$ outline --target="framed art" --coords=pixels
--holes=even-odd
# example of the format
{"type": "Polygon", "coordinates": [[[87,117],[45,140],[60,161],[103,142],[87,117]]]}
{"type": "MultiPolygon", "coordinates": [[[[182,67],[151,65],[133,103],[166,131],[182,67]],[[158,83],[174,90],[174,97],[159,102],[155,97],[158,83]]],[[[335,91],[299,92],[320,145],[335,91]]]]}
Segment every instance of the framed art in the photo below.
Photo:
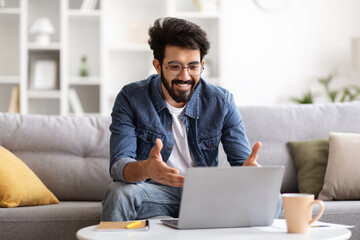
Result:
{"type": "Polygon", "coordinates": [[[29,73],[28,71],[29,77],[29,90],[59,90],[60,80],[60,55],[59,51],[41,51],[35,50],[33,51],[29,51],[29,73]]]}
{"type": "Polygon", "coordinates": [[[56,89],[56,77],[57,65],[56,61],[52,60],[38,60],[33,63],[33,68],[31,85],[31,89],[36,90],[52,90],[56,89]]]}

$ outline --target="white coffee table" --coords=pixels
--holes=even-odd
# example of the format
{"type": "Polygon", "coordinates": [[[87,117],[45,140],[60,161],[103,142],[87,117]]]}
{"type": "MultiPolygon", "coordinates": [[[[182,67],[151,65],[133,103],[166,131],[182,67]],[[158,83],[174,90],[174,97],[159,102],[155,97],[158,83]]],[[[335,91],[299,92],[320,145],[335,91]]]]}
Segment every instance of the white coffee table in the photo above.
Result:
{"type": "Polygon", "coordinates": [[[124,240],[128,239],[135,240],[139,239],[154,240],[168,239],[171,240],[200,240],[204,239],[209,240],[215,239],[228,240],[236,239],[247,240],[269,240],[273,239],[280,240],[337,240],[349,239],[351,236],[351,231],[346,228],[330,228],[328,227],[312,228],[308,234],[287,234],[285,228],[277,227],[284,224],[284,220],[280,219],[275,219],[273,226],[269,227],[245,228],[232,228],[210,229],[182,230],[177,230],[166,226],[161,223],[159,219],[152,219],[150,222],[150,229],[146,231],[107,232],[97,232],[95,229],[97,225],[86,227],[79,230],[75,236],[80,240],[124,240]]]}

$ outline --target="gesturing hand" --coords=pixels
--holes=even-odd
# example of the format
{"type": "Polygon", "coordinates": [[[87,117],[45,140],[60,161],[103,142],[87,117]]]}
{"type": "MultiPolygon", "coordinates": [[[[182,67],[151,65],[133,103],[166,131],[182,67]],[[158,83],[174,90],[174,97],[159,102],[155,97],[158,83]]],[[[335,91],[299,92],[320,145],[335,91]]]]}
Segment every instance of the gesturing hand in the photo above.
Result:
{"type": "Polygon", "coordinates": [[[160,139],[156,139],[155,143],[155,147],[151,150],[149,158],[147,159],[146,168],[147,176],[157,182],[167,185],[175,187],[183,187],[184,183],[184,176],[179,175],[179,171],[173,168],[168,167],[165,162],[164,163],[160,152],[163,146],[163,144],[161,140],[160,139]]]}
{"type": "Polygon", "coordinates": [[[261,142],[256,142],[253,147],[251,154],[249,156],[245,161],[243,165],[244,166],[255,166],[260,167],[261,165],[256,162],[258,157],[258,154],[260,150],[262,145],[261,142]]]}

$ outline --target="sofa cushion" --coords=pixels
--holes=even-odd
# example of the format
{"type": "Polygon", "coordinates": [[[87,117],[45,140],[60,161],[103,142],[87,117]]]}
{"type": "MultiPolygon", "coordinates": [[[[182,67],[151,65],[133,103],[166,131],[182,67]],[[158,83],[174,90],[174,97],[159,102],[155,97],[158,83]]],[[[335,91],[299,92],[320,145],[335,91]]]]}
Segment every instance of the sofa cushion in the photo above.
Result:
{"type": "Polygon", "coordinates": [[[317,198],[319,193],[322,189],[327,165],[329,150],[329,139],[313,139],[315,140],[310,140],[293,142],[289,142],[289,146],[294,160],[297,168],[298,189],[300,193],[310,193],[315,195],[315,198],[317,198]]]}
{"type": "Polygon", "coordinates": [[[324,182],[323,188],[319,195],[319,199],[326,200],[351,200],[360,199],[360,158],[360,134],[346,133],[329,133],[329,157],[324,182]]]}
{"type": "Polygon", "coordinates": [[[108,186],[112,181],[109,172],[109,145],[110,133],[109,129],[110,121],[110,117],[53,116],[27,115],[0,113],[0,145],[5,147],[26,163],[29,167],[56,196],[61,201],[67,200],[88,201],[101,201],[108,186]]]}
{"type": "Polygon", "coordinates": [[[1,239],[12,240],[45,239],[75,239],[76,232],[81,228],[99,223],[101,218],[102,208],[101,202],[75,202],[63,201],[58,204],[36,206],[34,207],[0,208],[0,227],[1,239]]]}
{"type": "Polygon", "coordinates": [[[28,166],[4,147],[0,146],[0,207],[9,207],[26,206],[59,203],[58,199],[47,188],[28,166]]]}
{"type": "MultiPolygon", "coordinates": [[[[259,154],[258,162],[263,166],[270,165],[284,165],[286,170],[285,172],[281,192],[297,192],[297,175],[295,163],[292,159],[289,147],[287,146],[287,142],[314,139],[328,138],[329,132],[347,132],[360,133],[360,102],[347,102],[345,103],[337,103],[293,105],[259,106],[243,106],[239,108],[251,146],[257,141],[261,141],[263,144],[259,154]]],[[[222,152],[220,157],[226,160],[226,157],[222,152]]]]}

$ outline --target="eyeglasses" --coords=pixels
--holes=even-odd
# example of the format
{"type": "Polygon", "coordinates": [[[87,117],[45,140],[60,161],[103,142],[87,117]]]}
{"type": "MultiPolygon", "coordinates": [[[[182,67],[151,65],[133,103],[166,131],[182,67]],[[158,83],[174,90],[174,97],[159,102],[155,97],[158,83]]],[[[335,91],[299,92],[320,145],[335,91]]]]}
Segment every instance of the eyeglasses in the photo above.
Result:
{"type": "Polygon", "coordinates": [[[180,74],[183,68],[186,68],[189,74],[193,76],[197,76],[201,74],[203,70],[204,69],[200,63],[201,62],[191,63],[187,66],[182,66],[182,64],[177,62],[171,62],[173,63],[169,63],[167,66],[164,64],[169,74],[173,76],[176,76],[180,74]]]}

